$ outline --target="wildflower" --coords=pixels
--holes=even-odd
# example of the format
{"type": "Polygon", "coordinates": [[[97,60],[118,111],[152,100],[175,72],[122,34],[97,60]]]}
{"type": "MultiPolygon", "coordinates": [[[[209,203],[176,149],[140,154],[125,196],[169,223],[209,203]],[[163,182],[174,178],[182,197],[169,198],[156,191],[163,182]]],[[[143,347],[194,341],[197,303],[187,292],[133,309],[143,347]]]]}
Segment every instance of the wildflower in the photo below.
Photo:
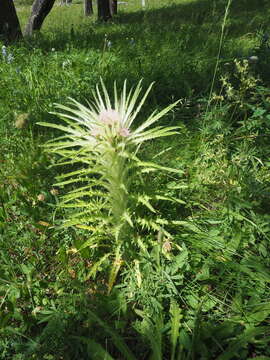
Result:
{"type": "MultiPolygon", "coordinates": [[[[152,87],[152,83],[141,98],[141,80],[136,87],[127,92],[126,80],[120,95],[115,84],[112,99],[110,96],[102,80],[101,88],[97,85],[93,95],[93,99],[86,107],[75,100],[70,99],[71,107],[57,105],[65,125],[46,123],[40,123],[40,125],[56,128],[65,132],[64,141],[62,136],[47,145],[48,151],[64,157],[64,163],[68,162],[84,164],[78,172],[71,168],[71,173],[63,174],[57,186],[61,186],[70,182],[81,183],[75,190],[71,189],[71,193],[64,197],[60,205],[66,207],[75,209],[75,214],[65,223],[66,227],[71,225],[81,229],[87,229],[92,232],[96,229],[101,229],[100,235],[92,243],[101,253],[99,238],[107,233],[111,234],[111,243],[108,242],[109,248],[115,247],[108,284],[108,292],[110,292],[125,258],[125,244],[131,232],[129,228],[134,227],[133,220],[136,216],[137,204],[143,205],[151,211],[156,212],[151,203],[151,197],[144,194],[134,194],[135,190],[132,187],[139,175],[140,184],[144,185],[140,175],[153,169],[162,170],[161,166],[141,161],[137,155],[140,146],[147,141],[157,138],[177,134],[178,126],[153,126],[163,116],[176,106],[178,101],[168,106],[160,112],[155,111],[150,114],[148,118],[136,125],[137,116],[146,99],[152,87]],[[134,204],[134,208],[130,207],[130,198],[134,204]],[[102,138],[96,138],[99,134],[102,138]]],[[[162,235],[166,233],[161,226],[158,217],[151,227],[154,231],[158,226],[162,235]]],[[[148,223],[139,212],[138,225],[144,228],[148,223]]],[[[164,239],[165,243],[167,259],[172,246],[169,240],[164,239]]],[[[106,254],[101,256],[101,261],[112,257],[105,247],[106,254]]],[[[137,265],[137,279],[139,284],[140,269],[137,265]]],[[[76,277],[76,273],[71,272],[70,275],[76,277]]],[[[159,245],[163,245],[163,237],[159,245]]],[[[179,171],[172,169],[173,173],[179,171]]]]}
{"type": "Polygon", "coordinates": [[[50,190],[50,193],[55,196],[59,194],[59,191],[57,189],[53,188],[50,190]]]}
{"type": "Polygon", "coordinates": [[[14,60],[14,58],[12,54],[13,53],[9,53],[8,54],[7,49],[5,45],[3,45],[1,50],[3,59],[9,64],[14,60]]]}
{"type": "Polygon", "coordinates": [[[118,133],[119,133],[120,136],[125,137],[129,136],[130,134],[130,133],[129,129],[125,128],[121,128],[118,133]]]}
{"type": "Polygon", "coordinates": [[[54,52],[55,52],[55,48],[52,48],[51,51],[54,52]]]}
{"type": "Polygon", "coordinates": [[[257,63],[259,59],[258,56],[250,56],[248,60],[249,62],[249,63],[253,64],[257,63]]]}
{"type": "Polygon", "coordinates": [[[6,47],[4,44],[2,47],[1,53],[2,51],[2,55],[4,59],[7,57],[7,52],[6,47]]]}
{"type": "Polygon", "coordinates": [[[112,42],[111,41],[107,41],[107,46],[109,50],[112,46],[112,42]]]}
{"type": "Polygon", "coordinates": [[[111,126],[117,123],[120,123],[121,121],[121,117],[119,113],[116,110],[112,109],[107,109],[109,110],[104,109],[103,111],[102,109],[99,115],[99,121],[104,124],[107,125],[111,126]]]}
{"type": "Polygon", "coordinates": [[[32,315],[36,316],[36,314],[42,310],[42,307],[40,306],[38,306],[34,308],[31,313],[32,315]]]}
{"type": "Polygon", "coordinates": [[[67,67],[71,66],[71,64],[72,64],[70,60],[66,60],[62,63],[62,67],[63,69],[67,67]]]}
{"type": "Polygon", "coordinates": [[[164,251],[166,252],[170,252],[172,250],[172,246],[170,241],[167,239],[166,240],[163,244],[163,246],[162,246],[164,251]]]}
{"type": "Polygon", "coordinates": [[[10,52],[7,57],[7,62],[9,65],[12,61],[13,63],[14,58],[12,54],[10,52]]]}
{"type": "Polygon", "coordinates": [[[43,202],[45,199],[45,195],[43,194],[39,194],[37,197],[38,201],[43,202]]]}

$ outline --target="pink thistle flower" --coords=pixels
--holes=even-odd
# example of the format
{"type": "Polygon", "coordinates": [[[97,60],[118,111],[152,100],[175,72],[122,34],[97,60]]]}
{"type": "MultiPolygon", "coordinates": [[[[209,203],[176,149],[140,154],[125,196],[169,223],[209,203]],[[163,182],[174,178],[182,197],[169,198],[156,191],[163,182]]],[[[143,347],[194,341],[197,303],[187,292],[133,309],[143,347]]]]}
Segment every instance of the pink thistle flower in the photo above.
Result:
{"type": "Polygon", "coordinates": [[[130,134],[130,133],[129,129],[125,128],[121,128],[118,133],[119,133],[120,136],[125,137],[129,136],[130,134]]]}
{"type": "Polygon", "coordinates": [[[102,110],[99,115],[99,121],[107,125],[111,126],[116,123],[120,123],[121,121],[121,117],[119,113],[115,110],[114,109],[110,109],[108,110],[102,110]]]}

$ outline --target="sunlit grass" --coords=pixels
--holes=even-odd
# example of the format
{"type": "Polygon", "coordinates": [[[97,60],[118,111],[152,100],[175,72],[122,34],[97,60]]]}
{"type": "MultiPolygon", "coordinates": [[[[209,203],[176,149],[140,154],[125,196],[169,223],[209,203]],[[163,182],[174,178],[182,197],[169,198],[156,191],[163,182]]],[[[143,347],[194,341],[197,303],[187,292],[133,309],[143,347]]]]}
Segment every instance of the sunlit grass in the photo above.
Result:
{"type": "MultiPolygon", "coordinates": [[[[127,0],[128,4],[119,4],[119,15],[107,23],[98,22],[96,16],[84,18],[82,2],[76,1],[70,6],[60,6],[56,3],[39,33],[7,48],[13,61],[0,57],[0,313],[0,359],[68,359],[89,359],[97,349],[104,359],[110,353],[115,360],[128,353],[126,345],[142,360],[154,351],[153,359],[169,358],[172,312],[181,320],[179,351],[183,359],[246,359],[270,354],[266,343],[269,319],[269,182],[269,90],[264,82],[254,79],[258,75],[267,82],[269,51],[268,46],[262,47],[262,36],[266,35],[270,10],[265,0],[233,1],[224,25],[224,39],[220,42],[221,27],[227,1],[197,0],[146,0],[146,8],[142,9],[140,0],[127,0]],[[134,259],[126,256],[111,296],[105,295],[108,287],[105,270],[111,267],[107,254],[112,250],[107,237],[102,235],[97,222],[93,219],[97,232],[88,234],[82,226],[60,227],[71,211],[57,206],[65,192],[61,186],[53,187],[55,177],[80,169],[87,170],[90,163],[82,168],[71,159],[72,164],[54,168],[56,158],[45,154],[41,146],[49,139],[57,138],[60,121],[55,115],[55,102],[67,106],[69,96],[86,106],[101,76],[111,95],[115,80],[119,88],[126,78],[128,89],[142,78],[143,93],[151,82],[155,84],[134,124],[135,129],[155,110],[159,111],[180,98],[179,104],[164,118],[162,125],[178,127],[179,133],[166,140],[151,141],[140,148],[141,160],[156,162],[159,166],[176,169],[174,173],[146,171],[140,178],[146,186],[141,202],[154,209],[159,226],[149,231],[154,224],[152,215],[131,233],[141,234],[129,240],[135,244],[134,259]],[[179,200],[172,204],[147,197],[154,188],[167,198],[179,200]],[[217,72],[210,100],[209,93],[216,64],[217,72]],[[49,123],[48,129],[37,126],[38,122],[49,123]],[[255,54],[258,59],[251,63],[249,57],[255,54]],[[205,111],[207,101],[209,105],[207,115],[205,111]]],[[[23,29],[28,19],[30,7],[18,5],[17,10],[23,29]]],[[[100,185],[95,187],[89,206],[106,192],[100,185]]],[[[148,213],[140,203],[133,212],[144,218],[148,213]]],[[[140,182],[134,179],[134,194],[141,192],[140,182]]],[[[67,191],[79,191],[76,184],[67,184],[67,191]]],[[[116,257],[112,262],[118,270],[123,262],[116,257]]],[[[106,213],[109,204],[102,202],[102,216],[106,213]]],[[[91,180],[101,180],[96,173],[91,180]]],[[[174,354],[177,339],[174,333],[174,354]]],[[[94,158],[92,168],[99,163],[94,158]]]]}

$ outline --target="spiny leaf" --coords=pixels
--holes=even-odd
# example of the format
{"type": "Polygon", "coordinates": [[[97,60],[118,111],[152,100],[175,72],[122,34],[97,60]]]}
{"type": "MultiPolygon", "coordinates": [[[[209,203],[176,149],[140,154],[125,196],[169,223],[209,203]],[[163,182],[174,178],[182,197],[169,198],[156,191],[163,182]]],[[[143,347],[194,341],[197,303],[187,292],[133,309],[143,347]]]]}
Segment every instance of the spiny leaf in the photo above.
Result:
{"type": "Polygon", "coordinates": [[[172,299],[170,308],[171,324],[171,333],[170,331],[171,337],[172,350],[171,355],[171,360],[173,360],[175,359],[176,349],[178,341],[179,335],[179,331],[181,323],[180,322],[183,316],[181,314],[181,310],[175,300],[173,300],[172,299]]]}

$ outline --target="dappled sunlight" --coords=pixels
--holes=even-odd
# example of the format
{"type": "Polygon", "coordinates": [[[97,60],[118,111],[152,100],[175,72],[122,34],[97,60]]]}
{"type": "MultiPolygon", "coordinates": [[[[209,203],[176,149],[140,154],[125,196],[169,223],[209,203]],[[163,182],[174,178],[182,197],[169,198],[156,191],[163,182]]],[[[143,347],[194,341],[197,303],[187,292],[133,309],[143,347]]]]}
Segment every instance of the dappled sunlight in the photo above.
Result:
{"type": "MultiPolygon", "coordinates": [[[[84,17],[82,0],[73,0],[72,4],[60,6],[58,0],[46,18],[40,31],[11,44],[3,38],[8,30],[0,26],[3,41],[0,48],[0,360],[123,360],[241,360],[270,358],[269,339],[270,299],[270,245],[270,125],[270,36],[268,22],[270,11],[268,0],[144,0],[127,0],[118,2],[118,14],[108,21],[97,20],[96,0],[93,16],[84,17]]],[[[31,0],[14,0],[23,30],[29,17],[31,0]]]]}

